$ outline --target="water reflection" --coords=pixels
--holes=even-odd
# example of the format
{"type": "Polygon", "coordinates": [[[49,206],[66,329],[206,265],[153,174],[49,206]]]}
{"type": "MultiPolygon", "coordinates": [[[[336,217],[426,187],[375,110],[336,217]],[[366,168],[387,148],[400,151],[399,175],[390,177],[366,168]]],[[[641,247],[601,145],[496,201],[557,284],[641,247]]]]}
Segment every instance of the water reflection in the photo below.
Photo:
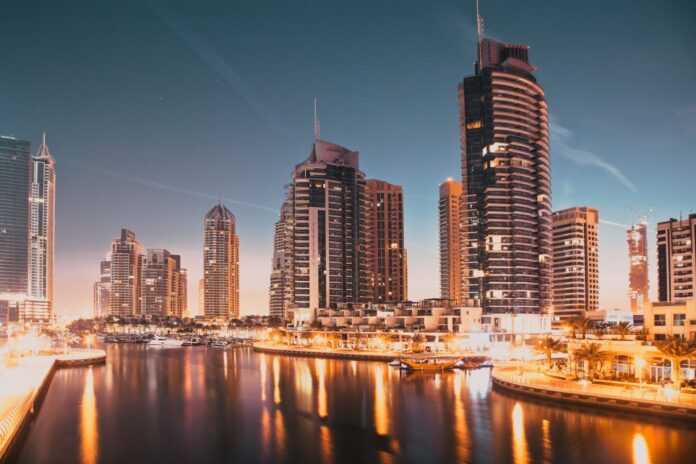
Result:
{"type": "Polygon", "coordinates": [[[462,385],[462,378],[464,374],[458,373],[452,377],[453,381],[454,405],[454,424],[457,452],[457,458],[459,462],[466,462],[470,461],[469,450],[470,445],[469,440],[469,433],[466,418],[466,413],[461,393],[462,385]]]}
{"type": "Polygon", "coordinates": [[[377,365],[375,368],[375,388],[374,392],[375,398],[374,404],[375,426],[377,434],[382,435],[389,435],[389,412],[385,390],[384,379],[384,371],[385,367],[382,365],[377,365]]]}
{"type": "Polygon", "coordinates": [[[632,445],[633,455],[633,464],[651,464],[647,443],[644,436],[640,433],[635,433],[633,439],[632,445]]]}
{"type": "Polygon", "coordinates": [[[553,457],[551,440],[550,435],[550,422],[546,419],[542,419],[542,428],[543,450],[543,463],[549,463],[553,462],[553,457]]]}
{"type": "Polygon", "coordinates": [[[526,464],[529,460],[527,445],[524,426],[524,418],[522,406],[518,401],[513,408],[512,415],[513,432],[512,437],[513,459],[516,464],[526,464]]]}
{"type": "Polygon", "coordinates": [[[317,373],[318,384],[317,401],[317,412],[320,418],[325,418],[328,414],[325,375],[326,363],[326,359],[315,359],[315,365],[317,373]]]}
{"type": "Polygon", "coordinates": [[[280,369],[279,358],[275,357],[273,361],[273,371],[274,393],[274,403],[277,405],[281,403],[280,384],[280,369]]]}
{"type": "Polygon", "coordinates": [[[97,462],[99,448],[98,443],[99,437],[98,433],[96,399],[94,388],[94,378],[92,366],[87,370],[80,408],[80,425],[81,447],[81,458],[83,464],[92,464],[97,462]]]}

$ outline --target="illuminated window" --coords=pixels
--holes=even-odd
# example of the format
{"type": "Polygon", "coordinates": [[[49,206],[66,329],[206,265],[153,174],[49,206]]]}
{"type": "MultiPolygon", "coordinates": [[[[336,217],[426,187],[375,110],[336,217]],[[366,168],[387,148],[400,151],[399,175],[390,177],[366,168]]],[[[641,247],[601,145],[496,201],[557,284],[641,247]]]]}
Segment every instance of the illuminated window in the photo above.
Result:
{"type": "Polygon", "coordinates": [[[466,124],[466,128],[469,129],[474,129],[481,128],[482,126],[482,122],[479,120],[475,121],[473,121],[466,124]]]}

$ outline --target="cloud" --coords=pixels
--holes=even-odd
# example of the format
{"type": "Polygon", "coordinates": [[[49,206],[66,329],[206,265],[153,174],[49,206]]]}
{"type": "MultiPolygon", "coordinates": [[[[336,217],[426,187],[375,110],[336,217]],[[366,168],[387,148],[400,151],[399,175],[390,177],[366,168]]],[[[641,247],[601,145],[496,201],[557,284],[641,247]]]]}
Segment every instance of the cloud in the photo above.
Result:
{"type": "Polygon", "coordinates": [[[573,147],[570,143],[574,133],[569,129],[560,125],[552,115],[550,122],[550,135],[553,153],[558,153],[576,164],[582,166],[595,167],[603,170],[633,192],[637,192],[638,190],[634,183],[629,180],[623,172],[617,167],[603,159],[601,156],[595,153],[573,147]]]}

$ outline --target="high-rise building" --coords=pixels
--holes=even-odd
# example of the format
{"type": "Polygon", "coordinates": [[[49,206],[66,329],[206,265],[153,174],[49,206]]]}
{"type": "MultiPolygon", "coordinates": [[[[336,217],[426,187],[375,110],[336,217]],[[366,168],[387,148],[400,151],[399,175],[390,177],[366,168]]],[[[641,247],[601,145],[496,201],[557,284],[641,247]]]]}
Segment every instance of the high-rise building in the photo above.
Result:
{"type": "Polygon", "coordinates": [[[112,242],[110,257],[111,264],[110,268],[111,276],[110,308],[109,313],[116,316],[128,316],[141,314],[141,275],[144,258],[143,247],[135,237],[135,233],[127,229],[122,229],[120,237],[112,242]]]}
{"type": "Polygon", "coordinates": [[[627,231],[627,238],[629,261],[629,298],[631,311],[636,312],[643,310],[644,303],[648,301],[649,280],[648,267],[647,244],[647,230],[646,223],[633,224],[627,231]]]}
{"type": "Polygon", "coordinates": [[[404,244],[404,214],[403,187],[379,180],[371,179],[366,181],[369,203],[368,217],[370,223],[369,229],[372,235],[370,240],[372,260],[372,302],[377,303],[398,303],[408,300],[407,285],[407,254],[404,244]]]}
{"type": "Polygon", "coordinates": [[[586,207],[575,207],[553,212],[552,217],[553,257],[553,301],[554,315],[564,319],[575,316],[583,315],[586,311],[597,311],[599,307],[598,231],[598,209],[586,207]]]}
{"type": "Polygon", "coordinates": [[[185,270],[181,269],[180,256],[171,254],[167,249],[148,249],[141,274],[141,311],[143,315],[166,317],[172,316],[181,317],[186,310],[185,305],[185,288],[186,274],[185,270]]]}
{"type": "Polygon", "coordinates": [[[696,299],[696,214],[691,214],[685,219],[672,219],[657,224],[658,286],[658,297],[661,302],[677,302],[696,299]]]}
{"type": "Polygon", "coordinates": [[[291,182],[287,187],[285,206],[288,214],[285,226],[286,253],[285,260],[288,270],[286,288],[289,293],[288,307],[292,309],[330,308],[342,303],[368,303],[372,301],[371,252],[369,241],[371,236],[368,214],[369,204],[364,173],[359,170],[359,153],[316,138],[313,144],[309,157],[295,168],[291,182]]]}
{"type": "Polygon", "coordinates": [[[460,305],[462,301],[462,278],[461,245],[460,200],[462,193],[462,183],[449,179],[439,185],[439,202],[438,206],[439,216],[439,235],[440,279],[441,298],[448,299],[453,306],[460,305]]]}
{"type": "Polygon", "coordinates": [[[48,149],[44,132],[41,145],[32,161],[32,180],[30,198],[30,234],[28,290],[30,300],[46,302],[47,313],[43,314],[34,314],[33,318],[48,320],[51,312],[53,300],[54,252],[55,234],[55,162],[48,149]]]}
{"type": "Polygon", "coordinates": [[[501,43],[479,37],[475,74],[464,79],[459,88],[462,177],[462,270],[464,299],[479,299],[485,313],[533,313],[550,310],[551,304],[551,204],[549,139],[547,109],[543,91],[533,74],[536,69],[528,60],[528,46],[501,43]]]}
{"type": "Polygon", "coordinates": [[[9,301],[22,301],[27,298],[29,269],[30,210],[29,201],[31,193],[32,159],[30,142],[0,135],[0,300],[9,301]]]}
{"type": "Polygon", "coordinates": [[[95,318],[108,315],[110,312],[111,282],[111,266],[110,255],[105,260],[100,262],[100,276],[98,280],[94,282],[93,288],[94,308],[93,314],[95,318]]]}
{"type": "Polygon", "coordinates": [[[273,317],[284,319],[291,300],[291,293],[290,285],[291,277],[289,273],[290,267],[288,262],[290,257],[287,249],[288,245],[287,232],[291,224],[291,219],[288,215],[288,208],[284,205],[282,205],[279,218],[275,225],[273,251],[271,276],[270,277],[269,302],[269,315],[273,317]]]}
{"type": "Polygon", "coordinates": [[[206,214],[204,221],[204,313],[205,317],[226,320],[239,318],[239,239],[236,233],[236,220],[233,214],[225,207],[219,203],[206,214]]]}
{"type": "Polygon", "coordinates": [[[205,281],[204,277],[199,279],[198,288],[198,315],[203,315],[204,313],[205,290],[204,292],[205,285],[205,281]]]}

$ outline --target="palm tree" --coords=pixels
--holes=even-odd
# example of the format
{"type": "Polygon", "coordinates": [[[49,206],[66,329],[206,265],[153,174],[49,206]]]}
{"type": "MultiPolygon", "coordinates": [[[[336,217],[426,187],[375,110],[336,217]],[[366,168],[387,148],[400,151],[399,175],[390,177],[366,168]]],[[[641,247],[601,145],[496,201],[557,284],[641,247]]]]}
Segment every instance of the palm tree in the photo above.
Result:
{"type": "Polygon", "coordinates": [[[425,342],[425,338],[422,334],[417,332],[411,338],[411,342],[413,351],[418,351],[421,345],[425,342]]]}
{"type": "Polygon", "coordinates": [[[595,322],[583,316],[575,316],[570,321],[571,327],[582,335],[581,339],[585,339],[586,333],[592,330],[595,326],[595,322]]]}
{"type": "Polygon", "coordinates": [[[80,337],[79,337],[65,328],[62,328],[58,333],[58,337],[63,347],[64,354],[67,354],[69,345],[72,345],[80,342],[80,337]]]}
{"type": "Polygon", "coordinates": [[[440,341],[445,345],[445,350],[449,351],[451,344],[454,342],[455,338],[454,334],[450,333],[446,333],[440,337],[440,341]]]}
{"type": "Polygon", "coordinates": [[[536,351],[545,355],[546,359],[547,368],[551,367],[552,358],[552,354],[556,352],[564,351],[564,346],[562,342],[552,337],[546,337],[541,339],[535,348],[536,351]]]}
{"type": "Polygon", "coordinates": [[[588,362],[589,377],[592,378],[597,364],[602,362],[606,359],[607,355],[606,351],[602,351],[602,345],[598,343],[585,343],[573,353],[577,359],[583,360],[588,362]]]}
{"type": "Polygon", "coordinates": [[[612,327],[612,331],[617,335],[619,335],[621,341],[625,340],[626,335],[630,335],[633,328],[632,324],[626,321],[622,321],[612,327]]]}
{"type": "Polygon", "coordinates": [[[675,335],[658,345],[658,349],[664,356],[670,360],[672,373],[672,381],[680,385],[680,374],[681,362],[685,360],[696,358],[696,342],[687,342],[678,335],[675,335]]]}

